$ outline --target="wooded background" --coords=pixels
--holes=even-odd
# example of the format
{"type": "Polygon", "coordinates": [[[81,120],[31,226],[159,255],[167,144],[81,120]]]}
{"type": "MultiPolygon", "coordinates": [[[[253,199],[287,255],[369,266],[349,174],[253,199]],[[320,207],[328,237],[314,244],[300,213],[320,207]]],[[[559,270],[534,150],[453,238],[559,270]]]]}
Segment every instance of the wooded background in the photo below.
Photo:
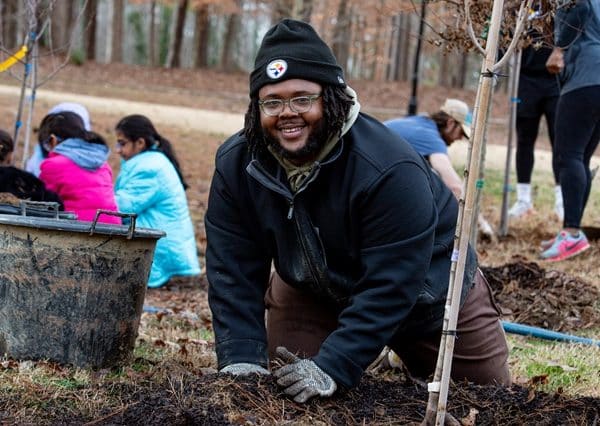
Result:
{"type": "MultiPolygon", "coordinates": [[[[224,71],[250,71],[262,36],[269,27],[283,17],[292,17],[310,22],[332,48],[339,62],[346,71],[347,78],[381,81],[407,81],[412,76],[421,12],[421,0],[190,0],[35,0],[39,33],[45,32],[40,41],[40,55],[63,55],[75,63],[91,60],[101,63],[118,62],[150,66],[218,69],[224,71]]],[[[442,1],[429,1],[426,5],[425,31],[422,39],[421,82],[460,89],[477,83],[480,57],[457,47],[452,36],[464,25],[460,2],[442,1]]],[[[33,0],[0,0],[1,59],[6,58],[22,45],[27,31],[26,4],[33,0]]]]}

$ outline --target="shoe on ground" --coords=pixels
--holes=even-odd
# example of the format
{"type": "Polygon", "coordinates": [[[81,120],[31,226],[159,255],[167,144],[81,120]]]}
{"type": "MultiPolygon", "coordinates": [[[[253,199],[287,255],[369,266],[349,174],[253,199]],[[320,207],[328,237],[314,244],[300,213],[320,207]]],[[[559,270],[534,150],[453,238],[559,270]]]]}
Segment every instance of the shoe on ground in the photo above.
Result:
{"type": "Polygon", "coordinates": [[[492,227],[489,223],[483,216],[482,214],[479,214],[478,219],[478,230],[480,234],[484,239],[489,240],[493,240],[494,238],[494,231],[492,227]]]}
{"type": "Polygon", "coordinates": [[[510,218],[519,218],[524,217],[530,214],[534,213],[533,205],[522,200],[518,200],[509,210],[508,214],[510,218]]]}
{"type": "Polygon", "coordinates": [[[585,234],[581,231],[575,236],[566,231],[560,231],[554,240],[553,244],[541,254],[541,258],[547,261],[552,262],[561,261],[577,255],[588,249],[590,245],[585,234]]]}

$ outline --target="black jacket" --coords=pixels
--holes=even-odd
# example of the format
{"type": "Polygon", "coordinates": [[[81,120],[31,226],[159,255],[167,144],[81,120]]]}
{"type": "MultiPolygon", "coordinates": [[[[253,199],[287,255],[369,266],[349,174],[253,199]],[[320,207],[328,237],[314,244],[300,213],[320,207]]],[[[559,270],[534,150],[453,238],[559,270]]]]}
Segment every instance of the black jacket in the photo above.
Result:
{"type": "Polygon", "coordinates": [[[63,210],[64,206],[62,201],[58,194],[50,190],[46,189],[45,184],[38,178],[32,174],[12,166],[0,166],[0,192],[10,193],[21,199],[27,199],[32,201],[55,202],[59,204],[61,210],[63,210]]]}
{"type": "MultiPolygon", "coordinates": [[[[348,387],[356,385],[363,371],[387,343],[401,335],[421,335],[441,328],[448,281],[458,205],[451,192],[431,171],[424,159],[382,124],[361,113],[356,121],[325,160],[314,171],[294,196],[289,189],[284,171],[269,153],[251,159],[245,139],[240,133],[230,138],[218,150],[205,221],[208,242],[206,264],[209,283],[209,303],[212,311],[219,368],[239,361],[267,365],[267,346],[264,319],[264,297],[272,263],[285,282],[325,299],[339,315],[339,327],[326,340],[313,360],[339,384],[348,387]]],[[[464,281],[471,284],[476,266],[475,257],[470,255],[464,281]]]]}

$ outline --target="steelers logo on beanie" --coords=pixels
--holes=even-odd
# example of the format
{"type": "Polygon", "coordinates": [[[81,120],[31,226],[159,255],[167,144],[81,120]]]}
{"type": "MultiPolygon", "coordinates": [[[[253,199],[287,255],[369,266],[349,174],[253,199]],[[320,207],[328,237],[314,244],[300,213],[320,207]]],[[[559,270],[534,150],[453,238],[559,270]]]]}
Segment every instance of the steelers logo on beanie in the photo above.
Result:
{"type": "Polygon", "coordinates": [[[276,83],[286,80],[296,78],[344,88],[346,87],[342,69],[338,64],[331,50],[310,25],[304,22],[290,19],[284,19],[267,31],[263,39],[255,60],[254,70],[250,73],[250,97],[255,96],[263,85],[276,83]]]}

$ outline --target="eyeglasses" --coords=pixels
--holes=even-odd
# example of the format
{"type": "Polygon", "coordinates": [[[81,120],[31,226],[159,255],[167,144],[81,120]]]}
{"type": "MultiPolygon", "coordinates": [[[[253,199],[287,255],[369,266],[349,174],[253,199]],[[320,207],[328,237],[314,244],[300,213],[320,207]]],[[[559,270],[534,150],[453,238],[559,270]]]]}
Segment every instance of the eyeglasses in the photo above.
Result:
{"type": "Polygon", "coordinates": [[[128,143],[132,142],[132,141],[120,139],[117,139],[115,146],[117,149],[121,149],[128,143]]]}
{"type": "Polygon", "coordinates": [[[273,99],[259,100],[258,103],[264,113],[269,116],[277,116],[282,113],[286,104],[288,105],[291,111],[300,114],[308,112],[311,108],[314,101],[319,98],[321,94],[300,96],[288,99],[273,99]]]}

